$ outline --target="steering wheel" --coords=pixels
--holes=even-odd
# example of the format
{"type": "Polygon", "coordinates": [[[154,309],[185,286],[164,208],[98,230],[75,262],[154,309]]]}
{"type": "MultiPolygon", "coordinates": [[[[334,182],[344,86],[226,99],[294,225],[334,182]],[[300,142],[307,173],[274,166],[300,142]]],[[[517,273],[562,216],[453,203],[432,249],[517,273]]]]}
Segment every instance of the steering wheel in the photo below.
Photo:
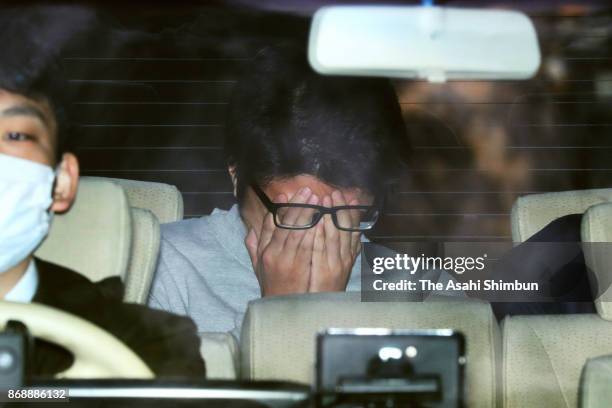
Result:
{"type": "Polygon", "coordinates": [[[29,304],[0,301],[0,331],[4,329],[8,321],[13,320],[19,321],[26,325],[33,336],[60,346],[71,352],[74,357],[74,362],[70,368],[56,375],[56,378],[68,378],[72,379],[81,378],[127,378],[150,379],[155,377],[148,366],[130,349],[114,336],[95,325],[81,318],[51,307],[38,304],[29,304]]]}

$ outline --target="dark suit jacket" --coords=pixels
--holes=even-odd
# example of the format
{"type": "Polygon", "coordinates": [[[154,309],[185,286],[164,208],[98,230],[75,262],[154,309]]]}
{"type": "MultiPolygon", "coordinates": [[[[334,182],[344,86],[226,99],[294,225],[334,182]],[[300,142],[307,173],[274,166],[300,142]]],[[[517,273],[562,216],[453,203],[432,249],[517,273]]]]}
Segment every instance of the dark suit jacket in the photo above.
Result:
{"type": "Polygon", "coordinates": [[[533,281],[537,282],[543,287],[548,287],[556,301],[552,302],[500,302],[492,303],[493,310],[497,318],[501,320],[506,315],[595,313],[592,291],[581,245],[581,235],[580,230],[582,218],[582,214],[570,214],[554,220],[526,241],[528,243],[539,242],[564,243],[564,246],[533,246],[521,244],[515,247],[505,256],[500,260],[496,266],[494,279],[533,281]],[[564,256],[559,256],[558,250],[564,250],[564,256]]]}
{"type": "MultiPolygon", "coordinates": [[[[36,260],[39,277],[39,286],[33,301],[57,308],[90,321],[117,337],[136,353],[151,369],[159,377],[169,378],[192,377],[205,378],[205,367],[199,351],[200,342],[195,325],[190,319],[165,312],[151,309],[141,305],[122,303],[123,285],[118,277],[106,279],[97,283],[93,283],[83,276],[59,266],[36,260]]],[[[72,356],[64,350],[47,342],[35,340],[31,360],[30,373],[34,378],[48,377],[66,369],[72,364],[72,356]]]]}

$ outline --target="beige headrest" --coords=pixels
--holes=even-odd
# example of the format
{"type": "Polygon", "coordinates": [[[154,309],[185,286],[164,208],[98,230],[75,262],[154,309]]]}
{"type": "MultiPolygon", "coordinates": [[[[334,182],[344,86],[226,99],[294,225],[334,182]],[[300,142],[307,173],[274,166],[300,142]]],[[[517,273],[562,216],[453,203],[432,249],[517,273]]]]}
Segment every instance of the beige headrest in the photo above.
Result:
{"type": "Polygon", "coordinates": [[[612,387],[610,387],[610,382],[612,374],[612,355],[606,355],[588,359],[582,371],[580,390],[580,408],[608,408],[612,402],[612,387]]]}
{"type": "Polygon", "coordinates": [[[502,335],[504,343],[503,368],[503,408],[575,408],[582,407],[579,403],[579,392],[580,372],[587,359],[612,353],[612,325],[595,314],[553,315],[506,316],[503,322],[503,330],[502,335]]]}
{"type": "Polygon", "coordinates": [[[124,276],[127,268],[131,245],[132,234],[130,209],[124,192],[118,185],[106,180],[81,178],[75,203],[67,213],[54,216],[49,235],[37,251],[36,256],[44,260],[69,268],[86,276],[91,280],[96,281],[111,276],[124,276]]]}
{"type": "Polygon", "coordinates": [[[512,237],[514,242],[523,242],[554,220],[565,215],[581,213],[585,212],[590,206],[606,202],[612,201],[612,189],[595,189],[591,190],[583,190],[526,195],[517,199],[512,209],[511,219],[512,229],[512,237]]]}
{"type": "Polygon", "coordinates": [[[149,294],[152,281],[157,264],[159,253],[161,235],[159,224],[155,216],[150,211],[138,208],[131,208],[132,226],[132,230],[133,236],[131,254],[128,266],[128,272],[125,278],[125,289],[124,300],[131,303],[146,304],[149,294]]]}
{"type": "Polygon", "coordinates": [[[602,318],[608,320],[612,320],[612,207],[612,203],[606,203],[594,206],[588,209],[583,217],[581,230],[585,259],[587,266],[592,273],[590,277],[594,277],[598,282],[591,282],[593,290],[599,293],[595,300],[595,304],[597,311],[602,318]]]}
{"type": "Polygon", "coordinates": [[[496,358],[500,343],[498,327],[489,305],[475,301],[445,298],[434,299],[430,302],[364,303],[360,302],[360,293],[327,293],[264,298],[250,303],[242,330],[241,339],[242,377],[249,379],[285,380],[310,383],[314,380],[315,348],[315,335],[324,328],[359,328],[422,329],[457,329],[466,336],[467,358],[466,384],[467,388],[467,407],[491,407],[495,405],[497,381],[496,358]]]}
{"type": "Polygon", "coordinates": [[[225,379],[232,380],[237,379],[238,367],[238,345],[235,339],[230,333],[214,332],[199,333],[200,339],[200,353],[206,364],[206,375],[207,379],[225,379]]]}
{"type": "Polygon", "coordinates": [[[125,192],[130,206],[151,211],[157,218],[160,224],[183,220],[184,207],[182,195],[178,189],[172,185],[162,183],[132,180],[111,178],[102,178],[102,180],[108,180],[119,184],[125,192]]]}

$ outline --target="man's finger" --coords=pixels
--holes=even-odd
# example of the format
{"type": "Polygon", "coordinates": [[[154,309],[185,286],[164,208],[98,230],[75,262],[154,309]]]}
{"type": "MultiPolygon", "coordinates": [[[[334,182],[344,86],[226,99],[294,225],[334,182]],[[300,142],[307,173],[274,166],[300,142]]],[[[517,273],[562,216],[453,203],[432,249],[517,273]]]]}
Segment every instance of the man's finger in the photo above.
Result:
{"type": "MultiPolygon", "coordinates": [[[[286,238],[284,246],[284,250],[289,251],[296,251],[300,245],[300,244],[310,229],[302,230],[298,230],[290,231],[286,238]]],[[[296,225],[307,225],[311,223],[313,215],[316,211],[315,209],[307,208],[302,208],[296,220],[295,221],[296,225]]],[[[319,201],[318,195],[312,194],[306,204],[317,205],[319,201]]]]}
{"type": "Polygon", "coordinates": [[[322,273],[327,270],[327,261],[325,253],[325,239],[324,218],[316,226],[312,228],[313,232],[312,254],[311,269],[309,285],[309,291],[314,291],[318,288],[322,273]]]}
{"type": "Polygon", "coordinates": [[[258,258],[261,258],[261,255],[266,248],[267,248],[271,241],[275,228],[274,222],[272,213],[268,213],[264,218],[263,222],[262,227],[258,241],[258,246],[257,250],[258,258]]]}
{"type": "MultiPolygon", "coordinates": [[[[297,207],[286,207],[286,208],[281,210],[281,211],[278,215],[281,222],[286,225],[298,225],[298,220],[302,213],[303,208],[297,207]]],[[[312,191],[308,187],[304,187],[297,192],[289,202],[293,204],[304,204],[308,202],[312,195],[312,191]]]]}
{"type": "Polygon", "coordinates": [[[308,281],[310,286],[310,282],[313,278],[312,273],[313,250],[313,246],[317,228],[314,227],[304,231],[306,231],[303,238],[300,243],[296,251],[295,262],[300,265],[306,266],[309,271],[308,281]]]}
{"type": "MultiPolygon", "coordinates": [[[[358,250],[360,242],[361,236],[361,232],[351,232],[351,248],[352,254],[355,254],[358,250]]],[[[355,210],[351,211],[352,221],[354,226],[359,226],[361,219],[361,210],[355,210]]],[[[355,206],[359,204],[357,200],[352,200],[349,205],[355,206]]]]}
{"type": "MultiPolygon", "coordinates": [[[[354,228],[360,227],[359,226],[361,221],[362,215],[362,210],[355,209],[357,210],[350,210],[349,213],[350,225],[354,228]]],[[[355,206],[359,205],[359,204],[358,200],[354,199],[348,203],[348,205],[355,206]]]]}
{"type": "MultiPolygon", "coordinates": [[[[333,268],[335,266],[339,265],[341,251],[340,244],[341,244],[340,239],[341,231],[337,229],[330,217],[324,217],[325,247],[325,256],[327,260],[328,265],[333,268]]],[[[331,197],[326,197],[327,199],[331,201],[331,197]]]]}
{"type": "MultiPolygon", "coordinates": [[[[296,221],[303,208],[288,208],[277,213],[277,221],[283,225],[291,226],[296,225],[296,221]]],[[[284,248],[285,242],[289,234],[294,231],[284,228],[277,228],[273,235],[271,243],[273,245],[281,250],[284,248]]],[[[308,186],[299,190],[298,193],[294,195],[290,203],[303,204],[307,202],[312,193],[308,186]]]]}
{"type": "Polygon", "coordinates": [[[314,234],[312,252],[313,250],[313,262],[316,257],[317,261],[321,261],[322,257],[324,256],[325,248],[325,237],[324,222],[323,218],[316,226],[312,228],[315,232],[314,234]]]}
{"type": "MultiPolygon", "coordinates": [[[[341,257],[343,258],[350,255],[351,245],[351,237],[350,232],[338,230],[339,240],[339,252],[341,257]]],[[[332,204],[334,207],[346,205],[343,195],[339,190],[333,191],[331,196],[332,204]]],[[[339,224],[344,227],[351,225],[351,219],[347,211],[341,211],[337,213],[337,220],[339,224]]]]}
{"type": "MultiPolygon", "coordinates": [[[[295,221],[296,225],[307,225],[311,224],[313,217],[318,210],[311,208],[303,208],[299,214],[295,221]]],[[[319,198],[316,194],[312,194],[308,200],[306,204],[313,205],[319,205],[319,198]]]]}
{"type": "Polygon", "coordinates": [[[256,235],[254,229],[251,228],[245,238],[245,244],[253,265],[256,269],[258,256],[257,255],[258,244],[258,240],[256,235]]]}
{"type": "Polygon", "coordinates": [[[352,255],[355,256],[360,251],[361,241],[361,237],[362,233],[358,232],[352,232],[351,235],[351,247],[352,255]]]}

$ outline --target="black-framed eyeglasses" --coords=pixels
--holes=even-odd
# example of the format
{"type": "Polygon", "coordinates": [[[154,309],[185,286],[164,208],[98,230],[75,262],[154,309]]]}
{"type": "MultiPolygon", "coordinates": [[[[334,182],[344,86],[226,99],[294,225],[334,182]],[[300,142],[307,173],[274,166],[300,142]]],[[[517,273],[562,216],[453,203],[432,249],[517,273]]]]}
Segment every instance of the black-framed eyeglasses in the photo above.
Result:
{"type": "Polygon", "coordinates": [[[375,204],[369,206],[361,205],[353,206],[349,205],[332,207],[327,207],[309,204],[291,203],[276,203],[270,200],[263,190],[256,184],[252,182],[251,186],[264,205],[273,215],[273,219],[276,226],[280,228],[299,230],[312,228],[319,222],[324,215],[330,214],[334,225],[340,230],[353,232],[366,231],[372,229],[379,218],[380,212],[380,206],[375,204]]]}

